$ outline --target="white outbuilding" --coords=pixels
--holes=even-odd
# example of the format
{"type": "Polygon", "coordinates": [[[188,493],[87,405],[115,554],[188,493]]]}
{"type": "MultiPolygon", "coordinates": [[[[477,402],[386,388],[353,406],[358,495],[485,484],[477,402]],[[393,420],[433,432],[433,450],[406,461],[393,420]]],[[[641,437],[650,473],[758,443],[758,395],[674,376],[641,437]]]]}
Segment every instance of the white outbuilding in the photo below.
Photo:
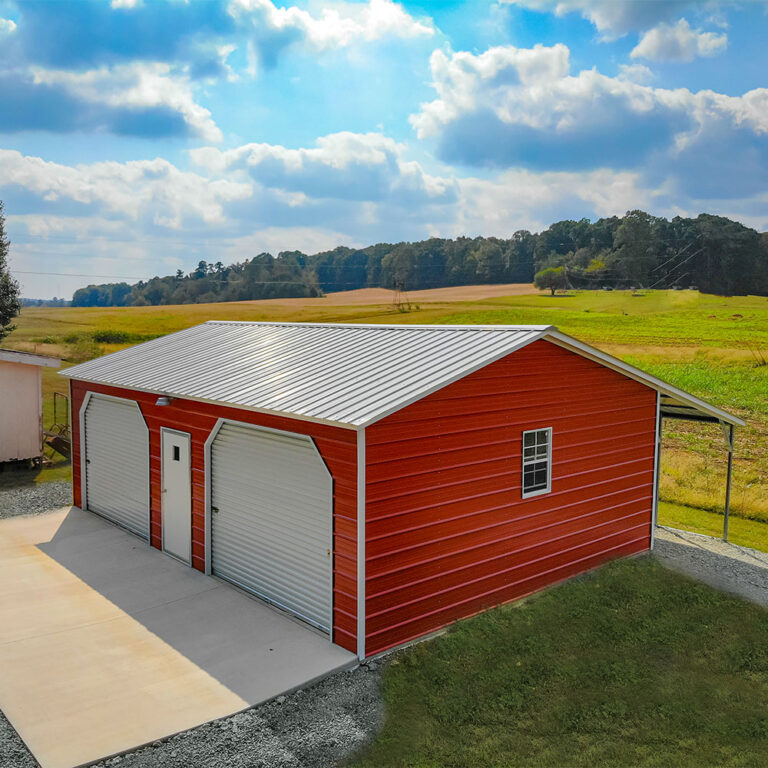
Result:
{"type": "Polygon", "coordinates": [[[42,455],[42,367],[59,368],[61,361],[55,358],[7,349],[0,349],[0,462],[35,459],[42,455]]]}

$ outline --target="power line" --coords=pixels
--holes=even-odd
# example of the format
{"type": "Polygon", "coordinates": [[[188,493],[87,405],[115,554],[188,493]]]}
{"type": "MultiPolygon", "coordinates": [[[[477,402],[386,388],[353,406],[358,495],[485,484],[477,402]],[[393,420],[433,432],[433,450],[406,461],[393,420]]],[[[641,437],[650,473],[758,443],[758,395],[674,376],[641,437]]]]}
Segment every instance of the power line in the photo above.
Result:
{"type": "Polygon", "coordinates": [[[25,271],[12,269],[13,274],[39,275],[54,276],[79,277],[90,277],[110,279],[123,279],[142,280],[146,278],[131,276],[109,275],[104,275],[89,273],[85,274],[81,273],[65,273],[51,272],[25,271]]]}

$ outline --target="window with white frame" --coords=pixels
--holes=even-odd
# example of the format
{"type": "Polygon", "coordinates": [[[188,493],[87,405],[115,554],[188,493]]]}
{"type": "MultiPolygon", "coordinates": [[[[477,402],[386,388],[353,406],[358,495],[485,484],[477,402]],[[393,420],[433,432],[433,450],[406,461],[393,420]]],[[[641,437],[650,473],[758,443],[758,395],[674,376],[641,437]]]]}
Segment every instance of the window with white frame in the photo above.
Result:
{"type": "Polygon", "coordinates": [[[522,485],[522,498],[547,493],[551,490],[551,466],[552,428],[523,431],[522,485]]]}

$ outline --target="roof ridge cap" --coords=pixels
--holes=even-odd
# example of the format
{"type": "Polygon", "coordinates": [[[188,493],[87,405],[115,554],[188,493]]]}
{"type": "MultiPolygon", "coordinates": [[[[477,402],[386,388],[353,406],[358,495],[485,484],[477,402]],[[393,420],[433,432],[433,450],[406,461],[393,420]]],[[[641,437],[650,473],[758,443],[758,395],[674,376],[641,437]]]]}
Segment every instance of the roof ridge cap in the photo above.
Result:
{"type": "Polygon", "coordinates": [[[532,332],[537,331],[541,332],[554,330],[555,326],[548,324],[528,324],[506,325],[478,324],[458,324],[454,325],[440,324],[398,324],[376,323],[335,323],[288,321],[259,321],[237,320],[207,320],[201,325],[236,325],[276,327],[311,327],[322,328],[396,330],[408,331],[423,330],[446,331],[465,331],[469,332],[488,331],[496,332],[503,331],[515,332],[526,331],[532,332]]]}

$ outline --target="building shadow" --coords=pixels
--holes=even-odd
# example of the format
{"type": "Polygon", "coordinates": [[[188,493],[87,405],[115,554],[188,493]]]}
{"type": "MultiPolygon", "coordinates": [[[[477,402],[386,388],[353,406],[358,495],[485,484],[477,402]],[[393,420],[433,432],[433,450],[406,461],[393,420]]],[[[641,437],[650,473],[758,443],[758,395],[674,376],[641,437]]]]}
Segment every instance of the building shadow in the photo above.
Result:
{"type": "Polygon", "coordinates": [[[354,665],[355,656],[330,642],[327,637],[297,619],[214,578],[201,573],[150,546],[147,542],[90,512],[72,506],[50,541],[37,544],[38,549],[181,654],[250,704],[257,703],[320,678],[332,671],[354,665]]]}

